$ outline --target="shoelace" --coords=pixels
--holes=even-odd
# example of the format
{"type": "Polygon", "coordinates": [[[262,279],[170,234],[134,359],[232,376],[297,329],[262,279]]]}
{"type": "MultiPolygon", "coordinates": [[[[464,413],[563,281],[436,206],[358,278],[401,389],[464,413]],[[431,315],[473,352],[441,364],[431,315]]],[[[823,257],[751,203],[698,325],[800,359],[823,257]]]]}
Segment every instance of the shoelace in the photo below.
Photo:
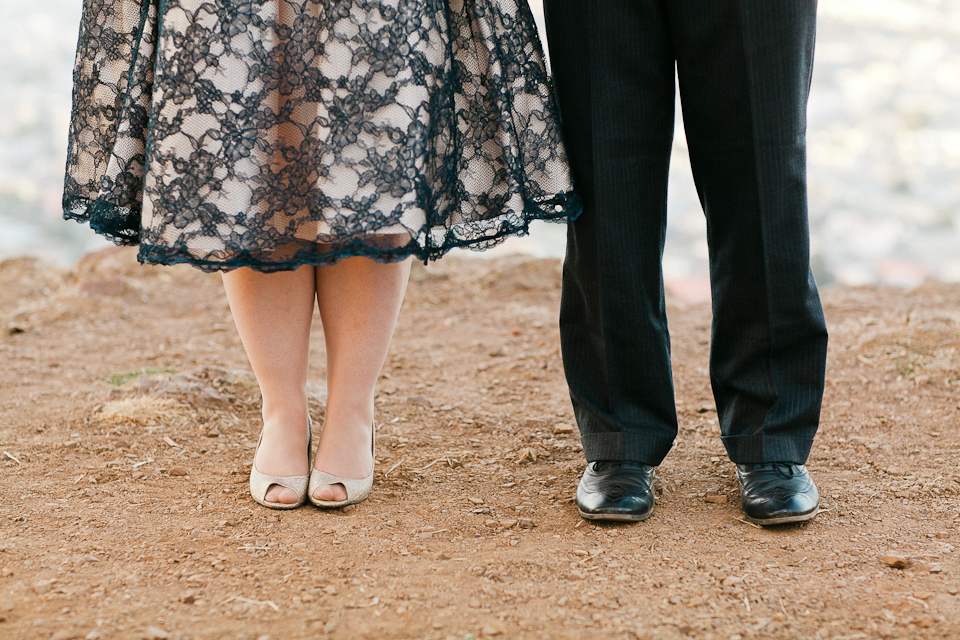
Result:
{"type": "Polygon", "coordinates": [[[752,465],[756,467],[764,468],[768,467],[783,478],[790,479],[799,474],[799,470],[796,464],[783,462],[774,462],[770,463],[752,465]]]}

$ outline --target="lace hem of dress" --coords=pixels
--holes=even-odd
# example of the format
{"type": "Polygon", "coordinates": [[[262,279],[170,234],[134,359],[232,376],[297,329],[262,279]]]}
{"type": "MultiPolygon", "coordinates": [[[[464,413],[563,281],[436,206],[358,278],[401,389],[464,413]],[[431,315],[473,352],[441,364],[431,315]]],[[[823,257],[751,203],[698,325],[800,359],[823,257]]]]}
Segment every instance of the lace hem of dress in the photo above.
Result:
{"type": "Polygon", "coordinates": [[[91,200],[80,197],[65,195],[62,202],[64,218],[88,223],[92,230],[114,243],[121,246],[130,246],[139,244],[139,212],[134,211],[127,207],[114,205],[100,200],[91,200]]]}
{"type": "Polygon", "coordinates": [[[575,220],[582,211],[582,202],[578,193],[570,191],[539,200],[526,202],[523,215],[506,214],[493,219],[474,221],[436,228],[433,233],[424,233],[401,246],[388,246],[365,238],[339,239],[332,243],[301,241],[296,248],[286,247],[287,259],[279,260],[260,251],[232,250],[211,254],[211,258],[198,258],[183,247],[149,245],[140,243],[139,212],[99,200],[93,201],[78,197],[64,197],[64,217],[88,223],[94,231],[120,246],[141,246],[137,257],[140,263],[164,265],[187,264],[206,272],[225,271],[246,267],[265,273],[292,270],[304,265],[322,266],[334,264],[347,257],[362,256],[381,262],[394,262],[413,256],[425,262],[438,259],[453,249],[483,251],[501,243],[511,236],[529,236],[529,225],[534,220],[561,223],[575,220]]]}

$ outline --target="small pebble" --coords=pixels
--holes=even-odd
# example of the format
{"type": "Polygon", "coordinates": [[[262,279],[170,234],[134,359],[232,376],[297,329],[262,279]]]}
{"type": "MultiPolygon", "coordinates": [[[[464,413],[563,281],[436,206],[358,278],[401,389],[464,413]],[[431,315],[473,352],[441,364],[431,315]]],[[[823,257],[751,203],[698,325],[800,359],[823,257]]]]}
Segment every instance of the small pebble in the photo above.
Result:
{"type": "Polygon", "coordinates": [[[911,621],[915,626],[922,629],[926,629],[931,628],[935,626],[936,622],[932,616],[926,615],[915,618],[911,621]]]}
{"type": "Polygon", "coordinates": [[[144,633],[145,640],[167,640],[171,637],[170,633],[156,626],[148,626],[144,633]]]}
{"type": "Polygon", "coordinates": [[[56,581],[55,579],[48,579],[46,580],[41,580],[37,582],[33,585],[33,589],[38,595],[42,595],[51,592],[52,586],[56,581]]]}
{"type": "Polygon", "coordinates": [[[888,566],[897,569],[902,569],[906,568],[908,564],[908,560],[906,557],[894,554],[888,554],[883,557],[883,562],[888,566]]]}

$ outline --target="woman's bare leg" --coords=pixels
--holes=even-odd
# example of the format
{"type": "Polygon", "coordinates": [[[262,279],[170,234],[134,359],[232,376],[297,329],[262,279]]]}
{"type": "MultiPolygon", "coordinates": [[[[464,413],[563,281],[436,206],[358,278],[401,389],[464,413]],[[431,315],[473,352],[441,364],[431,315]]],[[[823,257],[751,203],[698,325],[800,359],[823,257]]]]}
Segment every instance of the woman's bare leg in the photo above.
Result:
{"type": "MultiPolygon", "coordinates": [[[[307,449],[307,412],[306,387],[310,330],[312,318],[316,285],[314,267],[305,266],[296,270],[265,274],[248,268],[242,268],[221,274],[233,317],[262,394],[263,436],[255,461],[257,471],[275,476],[300,476],[308,474],[307,449]]],[[[266,501],[291,504],[297,502],[297,495],[290,489],[274,485],[266,492],[266,501]]]]}
{"type": "MultiPolygon", "coordinates": [[[[337,477],[360,479],[369,475],[373,464],[371,456],[371,426],[374,419],[374,389],[387,354],[407,284],[411,260],[384,264],[362,257],[350,257],[334,265],[316,268],[316,289],[326,346],[328,395],[325,420],[314,464],[315,468],[337,477]]],[[[343,484],[321,486],[313,493],[316,499],[336,501],[347,499],[343,484]]]]}

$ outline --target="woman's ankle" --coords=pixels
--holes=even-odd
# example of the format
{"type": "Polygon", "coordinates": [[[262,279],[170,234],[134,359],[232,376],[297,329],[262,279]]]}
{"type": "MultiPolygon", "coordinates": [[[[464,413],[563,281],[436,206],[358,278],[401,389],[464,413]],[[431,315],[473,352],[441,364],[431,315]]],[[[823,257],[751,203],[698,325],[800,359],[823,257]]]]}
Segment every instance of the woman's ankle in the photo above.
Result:
{"type": "Polygon", "coordinates": [[[276,401],[270,402],[265,400],[263,404],[262,415],[263,424],[271,429],[278,428],[283,430],[298,431],[306,428],[308,414],[305,397],[303,398],[294,398],[282,401],[276,401]]]}

